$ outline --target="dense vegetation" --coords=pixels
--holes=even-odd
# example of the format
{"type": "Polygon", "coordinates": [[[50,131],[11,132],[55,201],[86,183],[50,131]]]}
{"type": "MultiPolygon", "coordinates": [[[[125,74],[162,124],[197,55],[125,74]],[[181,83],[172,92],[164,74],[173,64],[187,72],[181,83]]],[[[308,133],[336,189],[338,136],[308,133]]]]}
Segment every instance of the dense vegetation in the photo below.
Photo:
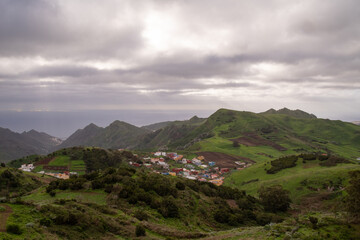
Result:
{"type": "Polygon", "coordinates": [[[344,158],[336,156],[328,155],[329,154],[309,153],[304,153],[297,155],[293,155],[281,157],[275,160],[271,161],[271,168],[265,171],[269,174],[274,174],[278,172],[283,169],[295,167],[298,160],[298,159],[302,159],[305,164],[306,162],[307,161],[311,161],[318,160],[320,161],[319,165],[322,166],[329,166],[327,167],[335,166],[339,163],[351,163],[350,161],[344,158]]]}
{"type": "Polygon", "coordinates": [[[19,170],[5,167],[3,165],[1,166],[0,167],[0,198],[3,197],[9,198],[10,197],[15,197],[20,196],[42,185],[41,181],[36,177],[30,174],[26,174],[19,170]]]}
{"type": "Polygon", "coordinates": [[[138,162],[138,158],[128,151],[123,151],[90,147],[72,147],[70,148],[62,149],[52,153],[45,156],[36,155],[32,155],[8,162],[8,166],[19,168],[23,164],[35,163],[39,163],[38,164],[47,159],[53,159],[57,157],[65,157],[69,158],[69,161],[83,161],[86,167],[86,172],[90,172],[95,170],[104,169],[110,167],[117,167],[121,165],[130,161],[138,162]]]}
{"type": "MultiPolygon", "coordinates": [[[[210,183],[196,181],[172,177],[168,177],[158,174],[139,171],[129,168],[122,167],[117,169],[111,168],[86,174],[80,177],[65,180],[52,181],[46,190],[50,194],[54,194],[55,191],[68,189],[75,190],[86,189],[88,185],[94,190],[101,189],[109,194],[109,203],[125,210],[131,208],[129,205],[140,205],[155,210],[165,218],[170,218],[189,219],[191,216],[196,218],[210,226],[216,222],[234,226],[245,224],[249,225],[265,224],[270,222],[274,217],[274,215],[264,213],[263,208],[258,200],[248,195],[243,191],[223,186],[218,187],[210,183]],[[229,200],[234,201],[232,208],[228,203],[229,200]]],[[[142,219],[144,214],[140,214],[142,219]]]]}
{"type": "Polygon", "coordinates": [[[296,161],[298,160],[298,156],[292,155],[294,156],[288,156],[282,157],[273,161],[271,161],[271,168],[266,171],[269,174],[274,174],[285,168],[290,168],[296,166],[296,161]]]}
{"type": "MultiPolygon", "coordinates": [[[[286,172],[301,168],[308,164],[312,166],[330,160],[325,155],[308,153],[296,155],[299,159],[295,167],[283,169],[276,174],[265,174],[264,165],[259,164],[243,170],[243,173],[249,172],[253,181],[242,179],[247,182],[242,187],[256,184],[257,197],[251,196],[243,190],[175,177],[152,173],[143,168],[138,169],[129,167],[122,163],[139,160],[131,152],[96,148],[76,148],[58,150],[53,156],[65,156],[69,159],[82,159],[86,164],[88,173],[65,180],[49,179],[27,189],[23,188],[23,183],[45,178],[31,173],[22,173],[17,170],[4,167],[0,169],[6,179],[17,179],[22,183],[12,187],[15,192],[22,189],[22,194],[9,194],[6,204],[0,204],[0,212],[6,212],[8,218],[5,229],[8,233],[0,233],[0,238],[29,239],[108,239],[145,237],[147,239],[184,239],[210,237],[224,238],[227,236],[236,239],[248,238],[273,239],[290,237],[304,239],[325,238],[346,239],[358,237],[355,225],[348,225],[343,216],[344,210],[356,213],[356,205],[342,209],[340,204],[343,200],[342,192],[347,183],[346,174],[326,174],[327,178],[316,179],[308,177],[302,180],[289,178],[286,172]],[[299,181],[302,188],[317,194],[327,193],[325,200],[332,206],[338,205],[334,218],[327,212],[300,213],[295,219],[286,211],[292,208],[292,212],[300,211],[294,197],[294,192],[305,191],[296,186],[289,192],[287,185],[283,184],[286,188],[273,181],[268,185],[263,179],[264,175],[271,178],[278,176],[293,184],[299,181]],[[261,169],[262,176],[251,173],[258,168],[261,169]],[[14,212],[9,215],[9,207],[14,212]]],[[[355,203],[358,197],[358,174],[354,173],[347,188],[348,196],[346,203],[355,203]]],[[[317,166],[325,170],[340,169],[347,165],[354,168],[355,164],[341,164],[337,166],[329,167],[317,166]]],[[[355,220],[358,215],[351,215],[355,220]]]]}
{"type": "Polygon", "coordinates": [[[356,171],[349,172],[350,176],[350,184],[347,189],[348,196],[346,198],[346,208],[349,213],[353,219],[353,220],[358,221],[360,220],[360,170],[356,171]]]}

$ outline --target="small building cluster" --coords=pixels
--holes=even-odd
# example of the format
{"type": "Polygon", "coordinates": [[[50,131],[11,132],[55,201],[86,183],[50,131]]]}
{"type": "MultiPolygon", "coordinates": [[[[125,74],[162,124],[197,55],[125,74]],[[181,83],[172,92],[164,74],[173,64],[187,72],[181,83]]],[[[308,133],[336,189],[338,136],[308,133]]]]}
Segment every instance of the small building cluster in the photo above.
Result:
{"type": "Polygon", "coordinates": [[[71,172],[67,171],[56,173],[41,171],[37,173],[43,174],[54,177],[61,179],[69,179],[70,177],[70,176],[74,175],[78,175],[78,173],[76,172],[71,172]]]}
{"type": "MultiPolygon", "coordinates": [[[[150,169],[157,173],[165,175],[177,176],[184,177],[189,179],[212,183],[219,186],[223,184],[224,176],[226,173],[230,172],[230,168],[223,168],[217,167],[215,161],[211,161],[207,162],[204,156],[200,156],[189,159],[186,158],[182,155],[180,155],[175,152],[155,152],[148,156],[145,156],[142,158],[143,162],[142,164],[138,162],[129,162],[129,164],[135,167],[139,167],[143,166],[150,169]]],[[[249,164],[241,162],[235,162],[239,166],[238,171],[249,166],[249,164]]]]}
{"type": "Polygon", "coordinates": [[[20,168],[19,169],[26,172],[30,172],[35,168],[33,164],[22,164],[20,168]]]}

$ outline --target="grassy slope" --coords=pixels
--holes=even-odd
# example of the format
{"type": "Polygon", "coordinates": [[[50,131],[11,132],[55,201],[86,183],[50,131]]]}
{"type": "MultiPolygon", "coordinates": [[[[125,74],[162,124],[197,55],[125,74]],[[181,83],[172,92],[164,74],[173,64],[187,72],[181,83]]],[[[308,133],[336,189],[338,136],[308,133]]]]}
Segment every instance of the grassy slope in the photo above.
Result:
{"type": "Polygon", "coordinates": [[[279,157],[286,155],[298,154],[300,152],[306,152],[319,151],[324,152],[329,151],[349,159],[353,160],[360,156],[360,128],[356,125],[339,121],[332,121],[324,119],[300,119],[281,114],[256,114],[248,112],[240,112],[221,109],[212,115],[207,122],[193,132],[199,132],[211,129],[215,133],[214,137],[202,140],[189,148],[190,152],[203,151],[208,151],[219,152],[246,157],[256,161],[257,163],[248,169],[233,172],[230,177],[225,180],[226,185],[243,189],[252,194],[256,194],[261,185],[282,184],[286,189],[290,190],[292,198],[297,202],[303,196],[310,193],[309,189],[295,190],[301,187],[300,182],[305,179],[309,179],[319,183],[339,177],[346,177],[348,170],[359,169],[360,165],[350,164],[344,164],[333,167],[320,167],[317,161],[314,167],[305,168],[303,163],[299,160],[297,167],[291,169],[287,169],[273,175],[266,174],[265,169],[266,163],[279,157]],[[245,132],[257,132],[260,136],[273,141],[288,149],[285,151],[279,151],[269,146],[264,146],[248,147],[242,144],[239,148],[233,147],[231,139],[239,137],[245,132]],[[271,127],[275,130],[269,133],[264,133],[258,130],[271,127]],[[259,178],[260,181],[242,185],[242,183],[259,178]],[[269,158],[270,154],[274,158],[269,158]]]}
{"type": "Polygon", "coordinates": [[[47,192],[46,194],[46,189],[45,187],[41,187],[35,191],[31,194],[23,197],[22,199],[25,201],[35,203],[40,205],[45,204],[54,203],[55,200],[64,199],[70,200],[71,199],[75,199],[78,201],[82,202],[95,203],[101,205],[105,205],[106,203],[106,196],[107,194],[103,191],[99,190],[73,191],[69,190],[63,191],[57,191],[57,193],[55,197],[51,197],[47,192]]]}
{"type": "Polygon", "coordinates": [[[298,160],[296,167],[285,169],[275,174],[267,174],[264,169],[269,169],[271,165],[266,162],[257,164],[247,169],[239,171],[233,172],[229,177],[225,179],[225,184],[234,187],[247,191],[249,194],[256,195],[258,190],[262,185],[267,186],[269,185],[280,184],[286,189],[290,191],[290,195],[294,202],[299,203],[302,197],[310,193],[314,193],[314,192],[302,186],[300,182],[306,179],[311,182],[313,186],[321,188],[322,184],[331,181],[335,182],[339,178],[347,178],[347,173],[352,170],[360,170],[360,164],[339,164],[333,167],[323,167],[318,165],[318,161],[308,161],[306,164],[298,160]],[[242,183],[257,179],[258,181],[246,184],[242,183]]]}
{"type": "Polygon", "coordinates": [[[360,127],[356,125],[339,121],[333,121],[322,119],[299,119],[280,114],[257,114],[249,112],[241,112],[221,109],[208,118],[206,122],[194,130],[183,139],[178,140],[178,144],[183,144],[201,133],[211,131],[216,135],[214,137],[202,140],[201,142],[191,146],[189,150],[196,151],[211,151],[227,153],[250,157],[256,161],[260,161],[269,159],[256,153],[265,153],[277,157],[283,155],[293,154],[299,151],[321,151],[323,152],[330,151],[342,156],[353,160],[360,156],[360,127]],[[241,136],[247,132],[255,132],[264,138],[275,142],[288,149],[287,151],[280,152],[270,147],[265,146],[251,147],[242,146],[237,149],[233,148],[230,140],[241,136]],[[264,133],[260,130],[268,128],[273,130],[269,133],[264,133]]]}
{"type": "Polygon", "coordinates": [[[9,171],[11,174],[8,178],[4,177],[0,178],[0,197],[5,197],[7,193],[8,189],[10,197],[13,197],[20,196],[26,193],[43,185],[47,182],[48,182],[49,178],[47,177],[42,178],[37,175],[33,173],[23,172],[19,170],[10,168],[1,168],[0,166],[0,175],[2,175],[4,171],[9,171]]]}

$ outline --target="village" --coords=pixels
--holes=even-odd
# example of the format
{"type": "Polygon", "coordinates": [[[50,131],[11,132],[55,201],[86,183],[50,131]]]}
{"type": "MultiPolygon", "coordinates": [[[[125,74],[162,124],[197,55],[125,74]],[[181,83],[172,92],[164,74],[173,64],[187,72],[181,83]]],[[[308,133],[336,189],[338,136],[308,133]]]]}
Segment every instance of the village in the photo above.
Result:
{"type": "MultiPolygon", "coordinates": [[[[133,162],[129,162],[129,165],[137,168],[142,167],[146,168],[153,172],[160,174],[182,177],[193,180],[212,183],[218,186],[223,184],[225,176],[232,171],[237,170],[241,170],[252,165],[250,162],[237,161],[233,162],[235,167],[224,167],[220,162],[213,161],[209,161],[202,155],[188,159],[182,155],[175,152],[159,152],[144,153],[141,157],[134,153],[139,159],[139,161],[133,162]]],[[[73,175],[78,175],[78,172],[70,172],[67,167],[61,166],[43,166],[43,169],[37,173],[50,176],[61,179],[68,179],[73,175]]],[[[35,168],[34,164],[24,164],[18,169],[28,172],[34,172],[35,168]]]]}
{"type": "Polygon", "coordinates": [[[159,174],[175,176],[182,177],[189,179],[194,180],[205,182],[209,182],[219,186],[223,184],[226,174],[234,170],[241,170],[252,165],[249,163],[238,161],[234,163],[239,167],[232,168],[228,168],[217,166],[217,163],[214,161],[206,161],[205,156],[198,156],[191,159],[191,160],[186,158],[182,155],[180,155],[175,152],[153,152],[150,156],[146,156],[142,157],[143,162],[129,162],[129,165],[136,167],[145,167],[152,170],[154,172],[159,174]]]}
{"type": "MultiPolygon", "coordinates": [[[[60,171],[56,172],[47,172],[43,170],[38,172],[37,173],[50,176],[61,179],[68,179],[73,175],[78,175],[78,173],[77,172],[61,171],[64,169],[59,169],[62,167],[57,167],[59,168],[58,170],[60,171]]],[[[35,168],[34,164],[22,164],[20,168],[18,169],[27,172],[33,172],[33,171],[35,168]]],[[[46,168],[47,167],[43,168],[46,169],[46,168]]],[[[52,168],[51,170],[53,170],[52,168]]]]}

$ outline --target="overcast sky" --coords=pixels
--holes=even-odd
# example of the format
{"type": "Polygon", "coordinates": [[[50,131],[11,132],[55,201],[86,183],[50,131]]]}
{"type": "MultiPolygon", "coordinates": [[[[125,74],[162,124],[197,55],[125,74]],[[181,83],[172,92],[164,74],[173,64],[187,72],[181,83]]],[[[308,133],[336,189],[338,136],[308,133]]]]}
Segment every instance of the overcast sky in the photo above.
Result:
{"type": "MultiPolygon", "coordinates": [[[[221,107],[258,112],[273,108],[301,109],[324,118],[347,120],[360,120],[360,5],[358,0],[305,0],[299,1],[245,0],[155,0],[151,1],[129,0],[0,0],[0,111],[3,119],[7,118],[9,112],[80,112],[113,111],[118,113],[131,111],[180,112],[184,115],[165,115],[169,118],[189,117],[192,113],[209,114],[221,107]]],[[[152,117],[150,121],[165,120],[164,114],[158,119],[152,117]]],[[[116,119],[107,119],[108,123],[116,119]]]]}

